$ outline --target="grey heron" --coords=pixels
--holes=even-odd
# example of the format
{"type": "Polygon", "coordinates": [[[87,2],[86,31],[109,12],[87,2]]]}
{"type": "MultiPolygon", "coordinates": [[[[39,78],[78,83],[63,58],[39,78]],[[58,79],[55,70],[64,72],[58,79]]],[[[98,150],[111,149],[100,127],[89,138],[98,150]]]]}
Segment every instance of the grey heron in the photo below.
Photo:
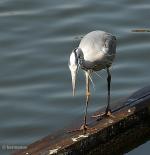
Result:
{"type": "Polygon", "coordinates": [[[116,51],[116,37],[109,33],[103,31],[97,30],[89,33],[84,36],[81,41],[78,47],[74,49],[71,53],[69,61],[69,66],[71,73],[72,80],[73,96],[75,95],[76,79],[78,69],[80,68],[85,71],[86,85],[86,104],[84,118],[84,123],[81,127],[81,130],[86,130],[88,126],[87,125],[87,111],[90,95],[90,90],[89,81],[91,76],[93,72],[99,71],[103,69],[107,69],[107,86],[108,92],[107,101],[107,105],[105,113],[106,116],[111,114],[110,101],[110,90],[111,78],[110,67],[115,57],[116,51]]]}

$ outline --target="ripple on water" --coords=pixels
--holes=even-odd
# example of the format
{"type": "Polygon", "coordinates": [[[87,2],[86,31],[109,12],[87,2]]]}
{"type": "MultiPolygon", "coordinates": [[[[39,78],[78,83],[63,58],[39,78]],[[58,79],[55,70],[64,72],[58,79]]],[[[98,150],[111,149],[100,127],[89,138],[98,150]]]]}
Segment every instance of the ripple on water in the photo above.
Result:
{"type": "MultiPolygon", "coordinates": [[[[149,51],[149,45],[150,35],[147,33],[133,33],[132,30],[138,28],[148,28],[149,26],[149,17],[149,9],[148,0],[135,2],[126,0],[113,2],[114,1],[99,1],[95,0],[71,1],[64,1],[61,3],[58,1],[24,0],[20,1],[16,0],[0,0],[1,7],[0,16],[1,23],[0,52],[0,103],[0,122],[1,120],[0,135],[1,139],[5,144],[9,143],[28,144],[40,138],[45,136],[51,132],[62,128],[68,125],[82,115],[84,110],[85,80],[82,72],[78,75],[77,90],[76,97],[72,97],[72,93],[70,73],[68,66],[68,60],[70,52],[77,46],[81,39],[87,32],[98,29],[104,30],[112,33],[117,36],[117,53],[115,61],[112,68],[112,102],[128,95],[149,83],[150,72],[148,72],[150,52],[149,51]]],[[[93,112],[106,104],[106,72],[101,71],[103,79],[94,76],[93,79],[96,86],[95,92],[91,87],[92,94],[91,103],[89,106],[89,112],[93,112]]]]}

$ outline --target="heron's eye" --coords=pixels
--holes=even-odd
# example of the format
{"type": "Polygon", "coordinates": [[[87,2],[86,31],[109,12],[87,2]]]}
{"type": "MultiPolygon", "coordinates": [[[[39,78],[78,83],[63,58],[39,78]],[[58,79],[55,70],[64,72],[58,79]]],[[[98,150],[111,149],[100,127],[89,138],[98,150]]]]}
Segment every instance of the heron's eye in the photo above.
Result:
{"type": "Polygon", "coordinates": [[[77,53],[77,49],[76,47],[73,51],[76,53],[77,53]]]}

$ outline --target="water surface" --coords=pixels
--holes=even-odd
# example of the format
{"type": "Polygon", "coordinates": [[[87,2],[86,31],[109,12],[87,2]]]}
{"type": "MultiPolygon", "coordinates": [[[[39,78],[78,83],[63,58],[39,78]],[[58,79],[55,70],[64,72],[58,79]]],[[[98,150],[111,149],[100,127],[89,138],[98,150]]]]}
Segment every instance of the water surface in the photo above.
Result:
{"type": "MultiPolygon", "coordinates": [[[[114,1],[80,0],[73,1],[65,0],[58,1],[50,0],[1,0],[0,3],[0,89],[0,145],[27,145],[53,132],[64,128],[78,118],[82,116],[84,108],[84,99],[85,89],[84,74],[79,72],[76,97],[72,97],[70,72],[68,68],[68,60],[70,52],[79,45],[80,37],[93,30],[103,30],[114,34],[117,38],[117,55],[112,68],[112,102],[129,95],[136,90],[149,84],[150,74],[149,70],[150,62],[150,47],[149,43],[150,39],[150,33],[133,33],[131,29],[142,28],[150,28],[149,20],[150,10],[150,4],[148,0],[139,1],[119,0],[114,1]]],[[[93,79],[96,86],[96,90],[92,90],[92,100],[89,108],[89,112],[93,112],[106,104],[106,72],[102,71],[98,73],[104,78],[102,79],[94,75],[93,79]]],[[[148,142],[137,148],[142,151],[144,155],[148,155],[150,143],[148,142]]],[[[8,154],[13,150],[1,150],[3,155],[8,154]]],[[[137,155],[136,149],[128,153],[130,155],[137,155]]]]}

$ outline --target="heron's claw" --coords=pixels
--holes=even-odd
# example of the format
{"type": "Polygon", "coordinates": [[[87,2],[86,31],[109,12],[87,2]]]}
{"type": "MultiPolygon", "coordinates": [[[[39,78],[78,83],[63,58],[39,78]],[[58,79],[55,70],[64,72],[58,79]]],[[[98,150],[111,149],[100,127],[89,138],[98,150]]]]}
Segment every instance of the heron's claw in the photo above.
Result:
{"type": "Polygon", "coordinates": [[[91,116],[91,117],[96,119],[98,121],[102,119],[104,117],[105,113],[106,112],[101,112],[101,113],[91,116]]]}
{"type": "Polygon", "coordinates": [[[96,129],[88,126],[88,125],[83,124],[80,128],[72,130],[69,130],[68,133],[70,133],[82,131],[84,135],[85,133],[86,135],[87,131],[95,131],[96,129]]]}
{"type": "Polygon", "coordinates": [[[113,118],[115,118],[115,117],[110,110],[106,113],[106,116],[113,118]]]}
{"type": "Polygon", "coordinates": [[[85,131],[89,129],[88,125],[84,124],[80,127],[80,130],[84,130],[85,131]]]}
{"type": "Polygon", "coordinates": [[[86,131],[91,128],[88,127],[88,125],[84,124],[79,128],[71,130],[68,131],[68,133],[78,132],[79,131],[83,131],[84,134],[86,134],[86,131]]]}
{"type": "Polygon", "coordinates": [[[102,112],[96,115],[93,115],[92,118],[94,118],[98,121],[102,120],[104,118],[109,117],[114,118],[116,117],[112,114],[111,110],[110,110],[106,112],[102,112]]]}

